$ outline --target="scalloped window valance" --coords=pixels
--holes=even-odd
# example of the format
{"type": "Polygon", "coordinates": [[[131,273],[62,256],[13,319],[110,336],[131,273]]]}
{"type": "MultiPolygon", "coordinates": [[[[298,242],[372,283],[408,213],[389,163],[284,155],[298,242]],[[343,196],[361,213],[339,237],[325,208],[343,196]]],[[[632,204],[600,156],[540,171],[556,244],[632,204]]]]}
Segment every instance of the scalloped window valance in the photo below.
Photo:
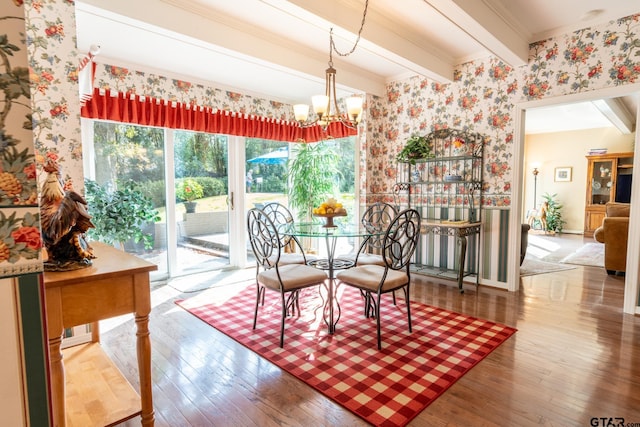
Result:
{"type": "Polygon", "coordinates": [[[104,120],[175,129],[267,139],[285,142],[316,142],[331,137],[338,138],[356,135],[357,131],[338,123],[332,123],[325,132],[319,125],[303,129],[296,123],[281,120],[226,111],[214,110],[208,107],[186,104],[132,94],[128,94],[95,88],[92,96],[81,108],[81,116],[85,118],[104,120]]]}

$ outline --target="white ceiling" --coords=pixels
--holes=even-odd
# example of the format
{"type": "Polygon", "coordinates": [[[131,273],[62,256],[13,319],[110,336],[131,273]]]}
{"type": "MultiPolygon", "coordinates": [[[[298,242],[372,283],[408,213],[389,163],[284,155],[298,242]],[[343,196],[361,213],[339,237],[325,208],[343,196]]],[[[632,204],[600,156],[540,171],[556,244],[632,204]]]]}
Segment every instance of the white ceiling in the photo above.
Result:
{"type": "MultiPolygon", "coordinates": [[[[87,52],[92,44],[99,45],[101,50],[95,61],[152,71],[195,82],[213,82],[219,87],[234,89],[290,103],[308,103],[311,95],[324,92],[324,73],[329,57],[329,30],[333,27],[338,51],[347,52],[353,47],[362,18],[365,0],[134,0],[76,0],[78,48],[87,52]]],[[[640,12],[637,2],[626,0],[445,0],[370,0],[362,37],[354,53],[346,57],[333,56],[340,96],[357,91],[383,95],[386,83],[418,74],[442,82],[452,81],[454,66],[469,60],[494,55],[517,67],[526,63],[529,43],[551,36],[640,12]]]]}
{"type": "Polygon", "coordinates": [[[527,134],[557,132],[580,129],[612,127],[614,125],[590,102],[584,102],[570,105],[547,107],[541,107],[527,111],[525,125],[527,134]]]}
{"type": "Polygon", "coordinates": [[[592,129],[614,127],[624,134],[629,134],[635,131],[635,123],[637,103],[637,98],[630,96],[621,98],[580,102],[555,106],[534,108],[526,111],[525,134],[533,134],[559,132],[586,129],[592,129]]]}

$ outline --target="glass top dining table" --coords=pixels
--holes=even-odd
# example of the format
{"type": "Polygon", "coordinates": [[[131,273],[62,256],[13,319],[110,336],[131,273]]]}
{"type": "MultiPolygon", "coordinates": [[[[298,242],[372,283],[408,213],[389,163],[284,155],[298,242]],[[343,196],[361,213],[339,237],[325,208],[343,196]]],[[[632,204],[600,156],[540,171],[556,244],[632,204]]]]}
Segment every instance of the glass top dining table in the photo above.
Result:
{"type": "Polygon", "coordinates": [[[294,235],[301,237],[324,237],[327,235],[334,235],[338,237],[351,237],[366,236],[376,234],[384,233],[385,230],[377,230],[377,228],[372,226],[365,226],[359,223],[355,224],[353,222],[341,221],[335,221],[335,226],[329,228],[320,222],[294,222],[280,225],[278,232],[285,234],[294,235]]]}
{"type": "Polygon", "coordinates": [[[371,225],[367,226],[360,224],[339,221],[332,227],[328,227],[321,223],[315,222],[310,222],[290,223],[281,225],[277,231],[281,234],[299,237],[324,238],[327,245],[327,258],[313,260],[311,263],[315,266],[329,271],[330,278],[333,278],[333,270],[347,268],[353,266],[353,261],[348,258],[335,258],[336,240],[344,237],[348,238],[357,237],[368,238],[384,234],[385,230],[371,225]]]}
{"type": "Polygon", "coordinates": [[[306,222],[282,224],[278,228],[279,234],[302,237],[325,239],[327,258],[315,258],[308,261],[308,265],[327,271],[328,279],[327,297],[325,301],[323,316],[331,335],[335,332],[335,328],[340,317],[340,308],[338,299],[335,295],[335,278],[334,271],[349,268],[355,266],[355,254],[351,257],[335,257],[337,238],[348,237],[356,237],[369,238],[384,234],[387,230],[377,227],[340,221],[336,221],[332,227],[316,222],[306,222]]]}

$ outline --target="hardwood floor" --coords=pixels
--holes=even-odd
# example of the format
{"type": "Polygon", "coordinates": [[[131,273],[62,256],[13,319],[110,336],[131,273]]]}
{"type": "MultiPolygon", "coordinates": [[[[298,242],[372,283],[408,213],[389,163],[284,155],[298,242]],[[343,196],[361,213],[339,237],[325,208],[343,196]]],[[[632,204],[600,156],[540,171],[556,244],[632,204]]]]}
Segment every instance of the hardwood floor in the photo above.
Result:
{"type": "MultiPolygon", "coordinates": [[[[624,278],[607,276],[603,268],[579,267],[569,270],[521,278],[520,291],[512,293],[482,286],[476,291],[474,285],[466,285],[464,294],[460,296],[454,282],[438,282],[427,276],[415,276],[411,299],[502,323],[518,328],[518,332],[469,372],[411,422],[410,426],[595,426],[591,418],[624,418],[624,422],[640,426],[640,316],[622,314],[624,278]]],[[[367,424],[340,406],[175,305],[174,300],[195,295],[181,292],[169,285],[155,285],[152,294],[154,308],[150,320],[156,426],[363,426],[367,424]]],[[[133,319],[126,317],[102,326],[102,343],[129,380],[137,386],[136,348],[130,332],[136,328],[133,319]]],[[[222,284],[220,292],[235,291],[241,284],[222,284]]],[[[123,425],[138,426],[140,421],[134,418],[123,425]]]]}

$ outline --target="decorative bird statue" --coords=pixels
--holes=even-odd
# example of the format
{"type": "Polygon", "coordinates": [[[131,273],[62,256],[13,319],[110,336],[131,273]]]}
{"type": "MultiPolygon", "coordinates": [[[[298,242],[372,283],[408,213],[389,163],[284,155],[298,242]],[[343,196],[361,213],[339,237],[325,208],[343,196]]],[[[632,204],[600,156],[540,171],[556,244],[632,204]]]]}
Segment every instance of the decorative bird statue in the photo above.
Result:
{"type": "Polygon", "coordinates": [[[48,174],[41,188],[40,204],[43,241],[48,253],[48,259],[44,264],[45,271],[65,271],[78,269],[90,266],[94,257],[92,248],[85,239],[85,234],[89,229],[94,227],[86,208],[87,202],[81,195],[72,190],[65,191],[62,181],[59,167],[56,161],[49,159],[42,169],[48,174]]]}

